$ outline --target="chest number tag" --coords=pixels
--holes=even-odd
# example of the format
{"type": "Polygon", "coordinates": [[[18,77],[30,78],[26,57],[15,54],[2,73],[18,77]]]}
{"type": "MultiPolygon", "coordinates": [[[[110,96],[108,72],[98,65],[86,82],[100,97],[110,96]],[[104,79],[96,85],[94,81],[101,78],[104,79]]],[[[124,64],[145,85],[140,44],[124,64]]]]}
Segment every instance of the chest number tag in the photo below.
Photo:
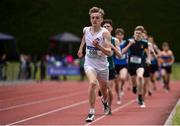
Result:
{"type": "Polygon", "coordinates": [[[133,63],[137,64],[141,64],[142,60],[140,57],[132,56],[130,58],[130,62],[133,63]]]}
{"type": "Polygon", "coordinates": [[[97,50],[93,49],[88,49],[88,55],[87,53],[88,57],[93,58],[99,57],[98,56],[97,50]]]}

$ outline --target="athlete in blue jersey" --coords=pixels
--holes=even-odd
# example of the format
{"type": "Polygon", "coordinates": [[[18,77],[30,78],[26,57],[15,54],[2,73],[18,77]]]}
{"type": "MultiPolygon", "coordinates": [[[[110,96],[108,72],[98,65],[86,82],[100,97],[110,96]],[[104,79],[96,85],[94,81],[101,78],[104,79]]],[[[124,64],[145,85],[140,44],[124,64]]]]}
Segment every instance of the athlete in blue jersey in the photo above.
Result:
{"type": "Polygon", "coordinates": [[[163,51],[161,51],[160,56],[160,60],[159,58],[160,62],[161,70],[162,70],[161,73],[163,78],[164,86],[165,91],[169,91],[170,89],[170,75],[172,71],[172,65],[174,62],[175,61],[174,56],[172,51],[170,50],[169,45],[167,42],[164,42],[162,46],[163,51]]]}
{"type": "MultiPolygon", "coordinates": [[[[123,85],[124,87],[125,82],[127,79],[128,74],[127,65],[127,53],[126,53],[124,54],[123,54],[121,58],[117,58],[119,57],[115,56],[114,59],[116,69],[116,71],[118,74],[118,78],[116,80],[116,87],[115,85],[116,92],[118,97],[116,98],[118,99],[117,104],[121,104],[122,100],[122,95],[124,94],[123,89],[123,85]]],[[[124,39],[124,30],[121,28],[117,28],[115,31],[115,37],[119,40],[120,44],[119,46],[121,50],[125,47],[126,43],[126,41],[124,39]]]]}

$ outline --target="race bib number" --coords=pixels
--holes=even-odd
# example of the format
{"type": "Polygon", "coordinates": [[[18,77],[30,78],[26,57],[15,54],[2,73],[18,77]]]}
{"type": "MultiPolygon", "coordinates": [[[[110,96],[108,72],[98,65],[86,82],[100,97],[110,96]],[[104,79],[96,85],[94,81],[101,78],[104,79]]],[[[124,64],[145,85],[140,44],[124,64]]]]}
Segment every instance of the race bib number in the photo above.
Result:
{"type": "Polygon", "coordinates": [[[130,62],[133,63],[137,64],[141,64],[142,60],[140,57],[139,57],[134,56],[130,57],[130,62]]]}
{"type": "Polygon", "coordinates": [[[163,67],[167,67],[172,65],[169,63],[163,63],[163,67]]]}
{"type": "Polygon", "coordinates": [[[91,58],[95,58],[98,57],[98,54],[97,50],[92,49],[88,49],[87,56],[91,58]]]}

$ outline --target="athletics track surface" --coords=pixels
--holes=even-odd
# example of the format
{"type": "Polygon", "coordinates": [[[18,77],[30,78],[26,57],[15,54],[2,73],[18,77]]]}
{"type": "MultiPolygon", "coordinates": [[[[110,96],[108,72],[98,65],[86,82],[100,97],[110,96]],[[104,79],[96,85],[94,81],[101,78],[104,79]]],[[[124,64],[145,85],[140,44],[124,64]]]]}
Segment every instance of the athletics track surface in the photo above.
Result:
{"type": "Polygon", "coordinates": [[[63,82],[64,81],[56,82],[47,81],[39,83],[34,82],[26,84],[27,83],[13,85],[9,86],[0,86],[0,125],[163,125],[167,119],[173,108],[180,97],[180,81],[171,81],[171,91],[167,94],[162,88],[162,84],[158,82],[157,85],[158,88],[156,92],[154,92],[152,96],[146,96],[146,108],[139,108],[139,107],[136,101],[136,96],[130,91],[125,90],[125,94],[123,97],[123,102],[121,105],[117,105],[115,96],[112,106],[112,115],[105,116],[103,113],[102,105],[99,98],[96,99],[96,114],[95,121],[91,123],[84,122],[88,112],[88,95],[87,91],[88,87],[88,82],[75,82],[71,81],[63,82]]]}

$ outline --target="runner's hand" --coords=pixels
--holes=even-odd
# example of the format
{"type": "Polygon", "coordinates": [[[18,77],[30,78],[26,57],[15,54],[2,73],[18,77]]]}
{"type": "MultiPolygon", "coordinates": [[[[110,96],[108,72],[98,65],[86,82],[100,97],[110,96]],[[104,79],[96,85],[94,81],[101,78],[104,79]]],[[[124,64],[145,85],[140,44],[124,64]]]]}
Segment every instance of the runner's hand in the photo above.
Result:
{"type": "Polygon", "coordinates": [[[129,39],[129,44],[131,45],[135,43],[135,40],[133,39],[129,39]]]}
{"type": "Polygon", "coordinates": [[[77,54],[79,58],[82,58],[83,56],[82,50],[79,50],[77,54]]]}
{"type": "Polygon", "coordinates": [[[95,40],[91,43],[96,47],[98,47],[99,43],[98,45],[98,41],[95,40]]]}

